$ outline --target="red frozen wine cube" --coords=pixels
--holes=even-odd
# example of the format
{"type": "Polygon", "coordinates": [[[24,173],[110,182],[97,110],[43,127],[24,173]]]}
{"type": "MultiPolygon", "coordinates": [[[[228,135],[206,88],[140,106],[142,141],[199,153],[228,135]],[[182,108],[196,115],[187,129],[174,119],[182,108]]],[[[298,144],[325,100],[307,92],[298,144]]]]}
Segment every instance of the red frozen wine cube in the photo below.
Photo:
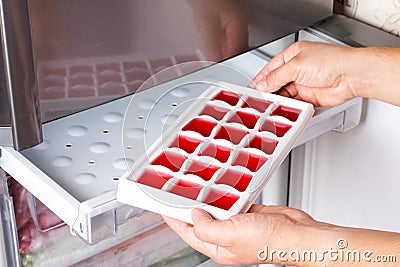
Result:
{"type": "Polygon", "coordinates": [[[234,160],[232,164],[232,165],[237,166],[241,166],[245,167],[251,171],[254,172],[258,171],[267,160],[268,159],[264,156],[257,154],[250,153],[247,151],[239,151],[234,160]]]}
{"type": "Polygon", "coordinates": [[[179,181],[175,183],[169,191],[171,193],[185,197],[194,200],[196,200],[202,188],[202,186],[196,183],[191,182],[182,180],[179,180],[179,181]]]}
{"type": "Polygon", "coordinates": [[[158,156],[155,160],[150,163],[153,165],[159,165],[164,166],[175,172],[179,171],[187,157],[184,155],[176,153],[173,153],[169,151],[164,151],[163,153],[158,156]]]}
{"type": "Polygon", "coordinates": [[[225,184],[235,188],[236,189],[241,192],[245,191],[249,184],[252,178],[252,175],[241,170],[237,170],[227,169],[218,175],[218,177],[215,182],[217,184],[225,184]]]}
{"type": "Polygon", "coordinates": [[[216,122],[212,121],[202,118],[194,118],[184,126],[182,130],[185,131],[194,131],[201,134],[202,136],[206,137],[210,136],[211,133],[213,129],[217,124],[216,122]]]}
{"type": "Polygon", "coordinates": [[[249,143],[247,147],[255,148],[260,150],[269,155],[273,153],[275,149],[278,144],[278,142],[279,141],[268,138],[260,136],[254,136],[249,143]]]}
{"type": "Polygon", "coordinates": [[[276,116],[280,116],[285,117],[291,121],[296,121],[299,116],[301,112],[301,110],[281,105],[279,106],[273,110],[272,115],[276,116]]]}
{"type": "Polygon", "coordinates": [[[206,193],[206,195],[203,201],[205,203],[225,210],[229,210],[239,198],[239,196],[235,194],[225,192],[212,188],[206,193]]]}
{"type": "Polygon", "coordinates": [[[154,188],[161,189],[166,182],[173,177],[173,175],[160,172],[157,171],[153,169],[146,169],[137,180],[138,183],[149,186],[154,188]]]}
{"type": "Polygon", "coordinates": [[[202,111],[200,114],[201,115],[207,115],[212,117],[216,119],[217,120],[221,120],[229,110],[225,108],[217,106],[211,105],[206,105],[206,106],[202,111]]]}
{"type": "Polygon", "coordinates": [[[241,96],[233,92],[225,91],[221,91],[221,92],[217,94],[214,98],[214,100],[220,100],[225,102],[233,106],[235,106],[238,102],[241,96]]]}
{"type": "Polygon", "coordinates": [[[219,161],[223,163],[227,162],[228,159],[232,151],[232,149],[228,147],[222,146],[212,143],[210,143],[200,151],[200,156],[207,156],[215,158],[219,161]]]}
{"type": "Polygon", "coordinates": [[[211,179],[214,174],[219,168],[218,166],[207,163],[195,161],[194,161],[192,162],[191,162],[187,169],[188,170],[185,170],[184,174],[192,174],[198,176],[207,181],[211,179]]]}
{"type": "Polygon", "coordinates": [[[260,128],[260,131],[265,131],[273,133],[278,137],[281,137],[285,135],[287,131],[289,131],[291,127],[291,125],[279,122],[275,122],[267,119],[267,120],[264,121],[260,128]]]}
{"type": "Polygon", "coordinates": [[[254,109],[262,113],[264,113],[267,109],[272,103],[273,102],[269,101],[263,99],[251,97],[248,97],[244,103],[242,107],[249,107],[254,109]]]}
{"type": "Polygon", "coordinates": [[[216,139],[224,139],[229,141],[236,145],[240,143],[240,142],[248,133],[248,131],[245,131],[240,129],[236,127],[230,126],[221,126],[219,130],[217,132],[215,136],[216,139]]]}
{"type": "Polygon", "coordinates": [[[239,110],[227,121],[230,122],[234,122],[242,124],[246,126],[247,128],[252,129],[253,129],[257,122],[259,118],[259,116],[253,113],[246,112],[239,110]]]}
{"type": "Polygon", "coordinates": [[[201,142],[201,140],[187,136],[181,135],[180,134],[174,142],[173,141],[172,147],[178,147],[182,149],[188,153],[193,153],[194,151],[198,146],[201,142]]]}

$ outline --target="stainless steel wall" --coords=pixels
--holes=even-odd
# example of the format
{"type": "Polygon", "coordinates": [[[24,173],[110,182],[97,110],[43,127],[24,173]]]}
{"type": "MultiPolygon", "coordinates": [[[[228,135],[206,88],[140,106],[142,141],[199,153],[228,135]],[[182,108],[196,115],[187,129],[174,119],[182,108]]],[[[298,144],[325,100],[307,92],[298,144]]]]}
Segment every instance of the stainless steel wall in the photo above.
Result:
{"type": "MultiPolygon", "coordinates": [[[[84,0],[30,0],[30,8],[32,24],[35,62],[40,100],[40,107],[43,122],[55,119],[92,106],[135,92],[139,84],[155,73],[169,66],[189,61],[204,60],[218,62],[298,30],[331,15],[333,7],[333,0],[170,0],[84,0]]],[[[8,123],[1,115],[0,125],[8,123]]],[[[22,88],[13,88],[13,90],[22,90],[22,88]]],[[[177,71],[176,76],[182,75],[177,71]]]]}
{"type": "Polygon", "coordinates": [[[332,1],[298,0],[172,0],[165,1],[147,0],[89,0],[85,1],[73,0],[65,1],[43,0],[30,0],[31,8],[36,56],[38,60],[133,54],[147,58],[146,52],[151,53],[157,52],[161,54],[170,55],[162,51],[169,50],[174,50],[177,55],[180,49],[195,48],[210,49],[206,55],[208,60],[219,60],[230,57],[251,47],[257,46],[299,29],[330,15],[332,11],[332,1]]]}

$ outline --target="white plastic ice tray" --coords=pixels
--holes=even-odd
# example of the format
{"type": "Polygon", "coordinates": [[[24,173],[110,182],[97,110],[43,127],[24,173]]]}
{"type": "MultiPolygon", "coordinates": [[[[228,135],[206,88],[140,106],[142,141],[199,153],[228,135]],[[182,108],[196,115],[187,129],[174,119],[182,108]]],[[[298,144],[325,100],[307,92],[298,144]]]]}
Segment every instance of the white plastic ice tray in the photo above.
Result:
{"type": "Polygon", "coordinates": [[[190,213],[193,207],[199,207],[207,211],[216,219],[226,219],[235,214],[246,212],[270,178],[289,152],[313,115],[314,110],[311,104],[272,94],[263,93],[244,87],[223,83],[209,87],[170,127],[124,175],[119,182],[117,196],[118,201],[192,223],[190,213]]]}

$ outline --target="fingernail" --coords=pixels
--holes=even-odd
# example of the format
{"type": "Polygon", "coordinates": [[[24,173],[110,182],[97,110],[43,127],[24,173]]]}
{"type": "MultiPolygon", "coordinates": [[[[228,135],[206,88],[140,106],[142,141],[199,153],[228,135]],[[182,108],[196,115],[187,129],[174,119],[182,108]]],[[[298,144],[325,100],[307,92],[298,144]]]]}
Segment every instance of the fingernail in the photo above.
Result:
{"type": "Polygon", "coordinates": [[[267,83],[266,79],[264,79],[260,81],[256,84],[256,89],[262,91],[266,91],[268,86],[267,83]]]}

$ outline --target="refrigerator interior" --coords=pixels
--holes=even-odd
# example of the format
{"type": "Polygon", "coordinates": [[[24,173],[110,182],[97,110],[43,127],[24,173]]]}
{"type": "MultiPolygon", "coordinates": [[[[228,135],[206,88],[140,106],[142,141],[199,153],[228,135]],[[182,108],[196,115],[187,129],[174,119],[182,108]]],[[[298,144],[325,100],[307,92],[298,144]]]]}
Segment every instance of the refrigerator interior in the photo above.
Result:
{"type": "MultiPolygon", "coordinates": [[[[256,73],[277,53],[294,42],[300,35],[304,39],[341,43],[324,34],[308,28],[299,34],[292,34],[259,48],[222,62],[191,73],[190,70],[199,68],[190,64],[173,66],[153,76],[147,85],[151,88],[137,93],[43,125],[44,143],[20,153],[9,147],[1,147],[0,166],[23,186],[19,187],[12,179],[7,179],[14,190],[14,206],[19,232],[19,247],[23,266],[118,266],[122,263],[129,264],[164,266],[175,264],[182,266],[193,266],[203,263],[205,267],[211,264],[207,258],[190,249],[173,233],[164,224],[158,215],[118,203],[115,199],[115,190],[119,177],[146,148],[142,138],[146,132],[146,142],[152,143],[165,130],[164,126],[178,117],[183,105],[201,93],[204,87],[199,81],[209,83],[223,81],[245,86],[256,73]],[[139,107],[130,116],[135,122],[124,122],[123,115],[131,102],[139,107]],[[154,86],[154,80],[166,81],[172,72],[180,74],[190,73],[179,78],[154,86]],[[29,234],[31,238],[30,244],[22,243],[29,234]],[[187,90],[188,84],[197,90],[187,90]],[[21,229],[28,229],[25,236],[21,229]],[[146,120],[152,122],[147,125],[146,120]]],[[[331,130],[342,132],[357,126],[361,115],[361,99],[354,99],[340,106],[317,109],[313,119],[297,143],[297,147],[331,130]]],[[[287,159],[268,184],[259,201],[266,204],[287,205],[290,161],[287,159]]],[[[110,61],[119,59],[111,57],[110,61]]]]}

